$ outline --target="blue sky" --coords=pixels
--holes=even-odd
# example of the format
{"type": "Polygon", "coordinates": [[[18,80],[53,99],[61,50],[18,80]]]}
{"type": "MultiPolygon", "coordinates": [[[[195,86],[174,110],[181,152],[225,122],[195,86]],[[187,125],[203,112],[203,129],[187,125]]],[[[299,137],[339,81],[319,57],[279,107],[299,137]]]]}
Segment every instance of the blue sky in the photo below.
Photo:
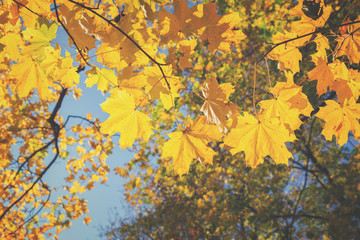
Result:
{"type": "MultiPolygon", "coordinates": [[[[84,192],[78,196],[87,200],[89,211],[86,215],[92,217],[92,222],[88,225],[84,225],[82,216],[77,220],[72,222],[70,229],[65,230],[59,235],[59,239],[73,239],[86,240],[99,239],[99,227],[109,224],[109,220],[115,212],[124,217],[128,217],[127,215],[132,212],[130,205],[126,201],[123,196],[124,190],[123,184],[125,183],[124,179],[117,175],[112,171],[115,167],[123,166],[133,157],[134,153],[128,150],[121,150],[118,144],[119,137],[112,137],[115,144],[113,154],[108,157],[107,162],[111,170],[108,176],[108,181],[104,184],[97,183],[93,190],[84,192]]],[[[106,99],[104,95],[96,89],[96,85],[91,88],[87,88],[84,82],[86,78],[85,72],[88,68],[80,74],[80,86],[82,89],[82,96],[77,100],[70,94],[65,97],[59,115],[65,118],[69,115],[85,116],[90,112],[94,118],[99,118],[102,122],[107,119],[108,114],[103,112],[100,106],[106,99]]],[[[44,179],[51,187],[57,187],[57,192],[52,191],[51,200],[54,201],[62,195],[69,192],[62,190],[62,185],[66,185],[64,178],[68,176],[66,169],[66,160],[58,159],[51,169],[45,174],[44,179]]],[[[67,44],[67,37],[64,30],[59,27],[57,33],[57,37],[54,42],[67,44]]],[[[69,122],[69,126],[76,125],[82,121],[76,119],[69,122]]],[[[75,52],[73,49],[65,48],[72,54],[75,52]]],[[[61,55],[64,56],[64,50],[61,55]]]]}
{"type": "MultiPolygon", "coordinates": [[[[60,234],[60,239],[90,239],[99,239],[98,235],[99,233],[97,229],[100,225],[104,225],[108,224],[108,220],[116,207],[119,214],[127,214],[128,210],[122,211],[122,206],[128,206],[123,196],[124,190],[124,179],[115,174],[112,170],[109,174],[109,180],[104,184],[97,183],[93,190],[80,194],[80,196],[88,200],[88,207],[90,211],[86,215],[92,217],[92,221],[88,226],[83,223],[83,217],[73,223],[70,229],[66,230],[60,234]]],[[[65,98],[59,114],[64,117],[71,115],[85,116],[88,112],[92,113],[93,117],[98,117],[102,122],[106,119],[108,114],[102,112],[100,104],[105,101],[105,97],[94,87],[90,89],[85,87],[84,80],[85,76],[82,74],[81,80],[83,89],[83,95],[77,102],[70,94],[65,98]]],[[[66,161],[58,159],[54,166],[49,170],[44,179],[51,186],[57,187],[58,191],[52,193],[51,199],[55,201],[59,197],[67,192],[61,190],[61,186],[66,184],[64,178],[67,177],[66,167],[65,169],[66,161]]],[[[117,144],[118,137],[112,137],[115,144],[113,154],[108,158],[107,162],[111,170],[115,167],[122,166],[128,162],[134,153],[127,150],[122,151],[117,144]]],[[[76,120],[69,123],[76,124],[76,120]]]]}

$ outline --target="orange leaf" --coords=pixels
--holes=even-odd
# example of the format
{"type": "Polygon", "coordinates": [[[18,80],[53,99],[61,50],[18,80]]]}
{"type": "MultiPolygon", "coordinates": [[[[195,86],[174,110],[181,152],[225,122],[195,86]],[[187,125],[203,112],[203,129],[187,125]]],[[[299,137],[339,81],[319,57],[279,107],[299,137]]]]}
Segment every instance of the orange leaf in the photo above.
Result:
{"type": "Polygon", "coordinates": [[[328,87],[332,87],[334,83],[334,78],[333,74],[331,70],[328,66],[326,60],[325,60],[321,58],[317,60],[317,66],[312,70],[308,73],[309,79],[309,81],[318,80],[317,85],[317,92],[320,96],[321,95],[327,92],[328,87]]]}

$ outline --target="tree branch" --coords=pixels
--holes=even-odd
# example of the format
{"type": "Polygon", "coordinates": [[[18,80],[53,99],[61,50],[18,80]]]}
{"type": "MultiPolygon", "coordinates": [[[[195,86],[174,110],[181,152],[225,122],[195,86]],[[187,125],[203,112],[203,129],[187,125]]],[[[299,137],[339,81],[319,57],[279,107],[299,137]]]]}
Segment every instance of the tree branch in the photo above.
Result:
{"type": "MultiPolygon", "coordinates": [[[[299,214],[294,217],[296,217],[298,218],[301,217],[315,219],[327,220],[326,219],[326,218],[321,216],[317,216],[304,213],[305,214],[299,214]]],[[[294,218],[293,214],[289,214],[287,215],[273,215],[272,218],[294,218]]]]}
{"type": "Polygon", "coordinates": [[[20,5],[21,6],[28,10],[30,12],[38,16],[39,17],[43,17],[43,16],[35,12],[31,9],[26,6],[20,2],[16,0],[12,0],[19,6],[20,5]]]}
{"type": "Polygon", "coordinates": [[[168,64],[164,64],[160,63],[148,54],[137,42],[126,33],[119,27],[116,25],[110,20],[106,18],[98,13],[93,9],[84,5],[84,4],[71,0],[68,1],[72,3],[81,7],[91,12],[100,18],[103,19],[106,23],[110,25],[125,36],[128,39],[143,53],[153,62],[159,67],[162,74],[169,90],[171,89],[168,81],[161,66],[165,66],[168,64]]]}
{"type": "Polygon", "coordinates": [[[78,51],[82,58],[88,66],[91,66],[85,58],[83,54],[82,55],[82,51],[78,46],[75,40],[70,33],[63,23],[60,19],[58,12],[57,3],[56,5],[56,0],[53,0],[55,9],[56,16],[58,21],[64,29],[65,30],[67,34],[70,38],[78,51]]]}
{"type": "Polygon", "coordinates": [[[257,62],[258,63],[262,60],[273,50],[277,47],[279,46],[287,43],[293,41],[315,34],[323,32],[327,30],[333,29],[334,28],[338,28],[343,26],[350,25],[358,23],[360,23],[360,20],[356,21],[333,26],[332,27],[322,28],[310,33],[299,36],[295,38],[289,39],[279,43],[277,43],[261,57],[257,62]]]}
{"type": "Polygon", "coordinates": [[[312,161],[312,162],[321,172],[325,174],[329,182],[333,187],[334,185],[334,184],[329,172],[327,168],[323,167],[322,165],[318,163],[317,159],[313,154],[309,146],[305,146],[305,150],[303,149],[300,150],[312,161]]]}
{"type": "Polygon", "coordinates": [[[294,160],[289,159],[291,160],[289,161],[291,161],[299,166],[300,167],[293,166],[293,168],[295,168],[306,171],[310,172],[315,178],[320,185],[326,190],[328,189],[325,185],[320,179],[318,175],[315,173],[318,172],[310,169],[308,169],[300,163],[294,160]]]}
{"type": "Polygon", "coordinates": [[[4,189],[4,191],[10,187],[11,186],[11,182],[15,180],[17,176],[20,172],[24,165],[29,162],[29,160],[33,157],[38,153],[46,149],[53,143],[54,143],[55,139],[52,139],[52,140],[42,147],[33,152],[30,156],[26,158],[24,162],[21,164],[12,180],[9,183],[4,189]]]}
{"type": "Polygon", "coordinates": [[[55,118],[60,108],[67,91],[67,88],[63,88],[61,92],[58,100],[50,117],[48,121],[50,124],[53,131],[54,137],[53,141],[54,141],[55,148],[56,152],[55,155],[51,161],[47,166],[36,179],[30,187],[19,197],[11,204],[10,204],[0,216],[0,221],[3,219],[7,212],[8,212],[27,195],[42,178],[45,174],[50,168],[59,156],[58,139],[60,129],[59,124],[54,121],[55,118]]]}
{"type": "MultiPolygon", "coordinates": [[[[306,188],[307,184],[308,171],[305,171],[305,177],[303,186],[300,192],[296,203],[293,211],[292,218],[289,228],[289,239],[291,240],[292,238],[292,228],[296,218],[296,215],[297,209],[299,205],[302,195],[306,188]]],[[[307,159],[307,163],[306,167],[308,170],[309,164],[309,159],[307,159]]]]}

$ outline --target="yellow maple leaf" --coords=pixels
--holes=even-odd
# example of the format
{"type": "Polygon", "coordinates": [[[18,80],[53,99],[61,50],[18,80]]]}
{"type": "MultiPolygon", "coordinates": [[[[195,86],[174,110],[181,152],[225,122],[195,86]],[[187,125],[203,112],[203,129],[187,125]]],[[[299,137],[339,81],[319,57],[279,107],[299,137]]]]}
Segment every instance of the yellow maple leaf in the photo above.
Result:
{"type": "Polygon", "coordinates": [[[274,117],[278,117],[281,122],[288,124],[291,130],[295,130],[299,128],[302,122],[299,118],[300,112],[297,108],[290,108],[291,104],[285,100],[295,95],[299,92],[295,89],[290,90],[284,90],[274,99],[260,101],[259,104],[261,107],[261,112],[265,117],[269,118],[274,117]]]}
{"type": "Polygon", "coordinates": [[[19,47],[19,45],[22,45],[23,40],[22,42],[21,35],[18,33],[6,33],[6,35],[2,36],[0,39],[0,43],[5,45],[3,51],[7,53],[9,57],[12,61],[16,61],[20,56],[19,47]]]}
{"type": "Polygon", "coordinates": [[[84,219],[84,223],[87,225],[90,223],[92,218],[88,216],[85,216],[84,219]]]}
{"type": "MultiPolygon", "coordinates": [[[[41,63],[40,64],[41,66],[45,71],[47,77],[53,77],[54,71],[55,71],[60,67],[61,69],[61,62],[63,58],[60,56],[61,52],[61,50],[58,46],[55,48],[51,47],[53,46],[48,46],[43,49],[43,51],[45,58],[38,58],[41,59],[41,63]]],[[[67,59],[66,62],[71,61],[67,59]]],[[[65,55],[70,57],[68,58],[72,58],[68,55],[65,55]]],[[[68,51],[67,54],[69,54],[68,51]]]]}
{"type": "Polygon", "coordinates": [[[345,100],[343,104],[341,105],[333,100],[329,100],[325,102],[327,106],[321,107],[319,111],[316,116],[324,120],[325,124],[322,133],[328,141],[332,140],[332,136],[335,135],[337,142],[340,146],[344,145],[348,140],[348,134],[351,130],[356,137],[360,137],[360,126],[359,122],[360,116],[360,104],[356,103],[353,97],[349,101],[345,100]]]}
{"type": "Polygon", "coordinates": [[[233,30],[232,28],[228,28],[225,32],[220,35],[225,39],[221,42],[220,43],[218,49],[221,51],[227,52],[231,52],[231,44],[235,43],[239,43],[242,40],[246,38],[246,35],[241,31],[243,30],[233,30]]]}
{"type": "Polygon", "coordinates": [[[299,128],[302,123],[300,119],[299,120],[299,115],[302,114],[309,116],[313,109],[307,98],[307,96],[301,92],[302,87],[296,85],[293,81],[293,74],[287,71],[287,76],[288,80],[286,83],[282,82],[278,82],[272,90],[272,92],[275,98],[268,100],[264,100],[258,103],[261,107],[261,114],[267,118],[275,117],[279,118],[281,122],[288,124],[291,130],[293,131],[299,128]]]}
{"type": "Polygon", "coordinates": [[[66,56],[65,58],[61,58],[58,62],[58,68],[55,70],[54,75],[54,81],[60,80],[61,84],[66,88],[70,88],[74,86],[79,83],[79,80],[80,76],[77,71],[77,68],[72,66],[73,62],[73,60],[70,55],[70,53],[66,52],[66,56]]]}
{"type": "Polygon", "coordinates": [[[182,85],[178,77],[174,77],[172,73],[172,66],[162,66],[163,72],[166,77],[167,83],[165,80],[161,71],[158,66],[151,66],[144,68],[143,74],[147,76],[147,85],[145,86],[145,90],[150,96],[152,100],[156,100],[156,99],[160,98],[165,109],[169,109],[174,106],[174,99],[179,96],[179,91],[182,85]],[[167,82],[170,86],[170,90],[168,87],[167,82]]]}
{"type": "Polygon", "coordinates": [[[337,60],[332,63],[328,64],[328,65],[330,69],[333,74],[335,80],[332,86],[329,86],[330,90],[336,91],[337,95],[337,100],[339,103],[343,103],[346,99],[350,100],[349,99],[354,96],[355,98],[355,95],[353,95],[353,91],[357,92],[356,91],[356,85],[352,85],[352,83],[355,83],[350,79],[353,79],[349,76],[351,75],[349,70],[345,64],[345,63],[338,60],[337,60]],[[351,88],[353,87],[354,89],[351,88]]]}
{"type": "MultiPolygon", "coordinates": [[[[89,50],[95,48],[95,41],[96,39],[86,32],[88,30],[83,27],[87,19],[84,18],[85,15],[83,13],[82,8],[76,7],[69,9],[66,4],[60,4],[59,8],[60,18],[70,34],[73,38],[80,50],[88,49],[89,50]]],[[[72,40],[69,36],[69,44],[73,44],[72,40]]]]}
{"type": "Polygon", "coordinates": [[[258,119],[246,112],[244,112],[244,116],[239,116],[236,128],[233,128],[229,134],[225,137],[224,142],[225,145],[232,147],[230,151],[233,154],[244,151],[247,165],[251,167],[255,167],[263,162],[265,157],[269,156],[278,164],[288,164],[288,159],[292,157],[292,154],[290,153],[285,145],[286,142],[291,142],[295,140],[295,136],[289,132],[285,125],[280,122],[278,118],[267,119],[260,115],[258,119]]]}
{"type": "Polygon", "coordinates": [[[56,37],[57,25],[56,23],[52,23],[49,27],[45,24],[42,24],[39,29],[36,29],[28,28],[23,32],[25,40],[27,40],[30,44],[31,42],[30,49],[33,51],[37,51],[41,49],[50,45],[50,41],[56,37]]]}
{"type": "MultiPolygon", "coordinates": [[[[302,55],[295,44],[296,43],[290,42],[287,44],[283,44],[278,46],[272,50],[269,54],[269,56],[271,59],[279,61],[279,63],[278,68],[282,70],[285,69],[289,69],[294,73],[299,72],[300,68],[299,67],[299,62],[302,58],[302,55]]],[[[279,33],[278,33],[272,37],[272,41],[276,44],[291,39],[295,38],[298,36],[294,33],[292,33],[285,31],[285,34],[279,33]]]]}
{"type": "Polygon", "coordinates": [[[358,71],[350,69],[349,71],[350,73],[350,79],[348,83],[349,86],[352,92],[354,98],[357,99],[359,98],[360,94],[360,73],[358,71]]]}
{"type": "Polygon", "coordinates": [[[314,56],[317,58],[327,59],[327,56],[326,49],[331,49],[330,45],[329,44],[328,38],[323,35],[320,33],[318,33],[313,41],[316,43],[316,47],[317,53],[316,53],[312,56],[314,56]]]}
{"type": "Polygon", "coordinates": [[[225,18],[221,21],[222,18],[218,15],[217,10],[217,4],[210,2],[209,3],[197,6],[197,10],[196,15],[202,17],[197,19],[193,20],[194,25],[198,26],[199,30],[200,39],[208,42],[208,49],[213,52],[213,51],[217,50],[221,42],[223,42],[225,39],[223,35],[228,29],[232,29],[229,22],[226,22],[229,18],[225,18]],[[207,21],[203,21],[203,19],[207,19],[207,21]]]}
{"type": "Polygon", "coordinates": [[[49,12],[50,6],[53,2],[50,0],[38,0],[36,1],[26,1],[26,8],[20,8],[18,11],[20,10],[20,14],[23,19],[23,23],[25,27],[30,28],[34,28],[39,24],[38,19],[41,16],[45,18],[50,19],[50,15],[51,15],[49,12]],[[34,13],[38,13],[36,14],[29,14],[29,10],[27,9],[31,9],[34,13]]]}
{"type": "Polygon", "coordinates": [[[234,92],[233,86],[229,83],[224,83],[219,85],[216,78],[210,78],[203,84],[205,85],[201,87],[204,98],[205,96],[205,101],[203,105],[200,110],[206,115],[207,123],[219,125],[221,132],[227,132],[226,121],[226,117],[230,116],[232,112],[229,102],[228,98],[230,94],[234,92]]]}
{"type": "Polygon", "coordinates": [[[128,177],[129,175],[129,173],[127,169],[119,167],[115,167],[117,168],[114,168],[116,174],[117,174],[123,177],[128,177]]]}
{"type": "Polygon", "coordinates": [[[308,100],[307,96],[303,93],[302,92],[302,87],[295,84],[294,85],[293,77],[293,73],[289,71],[285,71],[285,75],[287,78],[287,82],[278,82],[275,87],[271,89],[272,93],[276,96],[279,96],[281,91],[286,90],[296,89],[297,90],[297,94],[292,95],[288,95],[289,98],[285,98],[285,94],[282,94],[284,100],[285,100],[291,104],[290,108],[295,108],[299,109],[300,113],[306,116],[310,116],[311,112],[313,111],[313,107],[312,106],[308,100]]]}
{"type": "Polygon", "coordinates": [[[108,46],[110,45],[106,43],[102,43],[97,49],[96,54],[98,58],[98,61],[102,63],[102,64],[111,68],[117,69],[119,71],[121,70],[130,64],[126,62],[123,55],[122,56],[121,51],[119,47],[114,47],[108,46]]]}
{"type": "Polygon", "coordinates": [[[195,32],[198,27],[193,21],[198,18],[193,14],[197,7],[189,8],[186,0],[174,1],[174,10],[173,14],[166,10],[165,9],[159,12],[159,20],[161,28],[160,33],[162,37],[162,41],[174,40],[175,41],[180,40],[183,35],[188,36],[195,32]]]}
{"type": "Polygon", "coordinates": [[[117,89],[113,89],[110,91],[111,95],[105,102],[101,104],[103,111],[109,113],[110,117],[106,121],[101,124],[101,132],[112,135],[116,132],[120,132],[121,134],[119,142],[121,148],[124,149],[131,146],[136,138],[140,138],[145,141],[147,141],[152,133],[150,121],[151,121],[150,117],[141,112],[136,109],[134,97],[130,95],[125,91],[117,89]]]}
{"type": "Polygon", "coordinates": [[[51,90],[47,87],[51,86],[51,83],[46,76],[44,71],[31,57],[27,57],[20,63],[12,65],[10,75],[17,79],[16,90],[20,97],[25,97],[29,94],[32,89],[36,88],[41,98],[44,99],[51,96],[51,90]]]}
{"type": "MultiPolygon", "coordinates": [[[[316,28],[315,27],[311,22],[305,21],[302,18],[301,20],[293,22],[291,25],[292,29],[292,31],[296,33],[297,36],[300,36],[308,34],[314,32],[316,28]]],[[[310,34],[309,36],[300,38],[293,41],[294,44],[299,47],[303,46],[306,42],[310,40],[312,36],[310,34]]]]}
{"type": "Polygon", "coordinates": [[[110,69],[107,69],[103,68],[99,69],[98,67],[94,67],[90,70],[86,71],[86,73],[88,77],[85,81],[87,87],[91,87],[95,84],[97,84],[97,89],[101,91],[108,91],[110,86],[116,86],[117,84],[117,76],[116,76],[114,71],[110,69]]]}
{"type": "Polygon", "coordinates": [[[190,166],[193,159],[197,159],[203,164],[212,164],[213,156],[215,155],[215,151],[211,149],[208,145],[209,142],[214,141],[219,141],[222,136],[217,126],[211,125],[206,124],[206,116],[199,116],[194,122],[190,120],[187,122],[186,127],[183,131],[177,131],[169,134],[170,140],[165,143],[163,149],[162,158],[173,157],[173,167],[176,173],[180,175],[180,176],[188,172],[190,166]]]}
{"type": "Polygon", "coordinates": [[[147,82],[147,77],[142,73],[144,72],[134,72],[133,67],[129,66],[125,68],[119,73],[121,75],[118,77],[119,81],[118,80],[119,89],[124,90],[135,97],[135,104],[137,105],[141,104],[142,105],[147,103],[148,102],[144,100],[148,98],[147,97],[144,92],[144,87],[146,86],[147,82]]]}

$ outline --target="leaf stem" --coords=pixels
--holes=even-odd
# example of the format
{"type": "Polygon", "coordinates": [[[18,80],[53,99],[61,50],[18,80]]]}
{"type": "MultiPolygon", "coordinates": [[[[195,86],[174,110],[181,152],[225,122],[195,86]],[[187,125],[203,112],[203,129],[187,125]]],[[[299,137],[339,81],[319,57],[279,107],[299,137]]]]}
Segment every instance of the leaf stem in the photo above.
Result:
{"type": "Polygon", "coordinates": [[[256,116],[257,116],[257,112],[255,102],[255,98],[256,82],[256,75],[257,67],[257,63],[255,63],[254,72],[253,88],[253,93],[252,98],[253,108],[256,116]]]}

